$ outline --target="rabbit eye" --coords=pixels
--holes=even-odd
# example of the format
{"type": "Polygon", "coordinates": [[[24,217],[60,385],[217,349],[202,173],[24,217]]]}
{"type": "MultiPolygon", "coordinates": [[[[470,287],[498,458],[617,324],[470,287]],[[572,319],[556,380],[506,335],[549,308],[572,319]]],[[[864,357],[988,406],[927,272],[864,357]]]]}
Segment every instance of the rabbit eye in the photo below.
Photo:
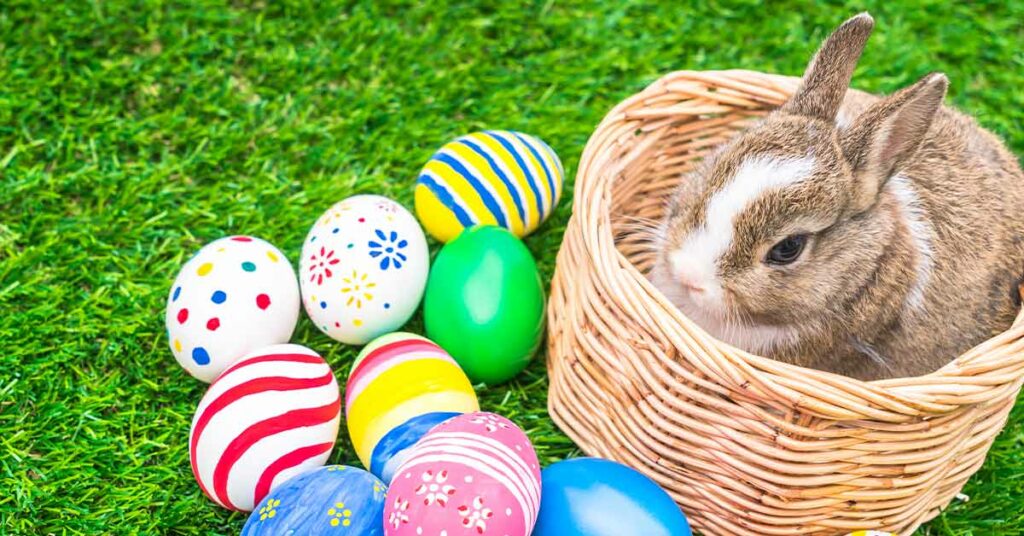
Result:
{"type": "Polygon", "coordinates": [[[766,262],[770,264],[781,265],[786,265],[795,261],[799,258],[803,251],[807,241],[807,235],[793,235],[786,238],[773,246],[769,251],[766,257],[766,262]]]}

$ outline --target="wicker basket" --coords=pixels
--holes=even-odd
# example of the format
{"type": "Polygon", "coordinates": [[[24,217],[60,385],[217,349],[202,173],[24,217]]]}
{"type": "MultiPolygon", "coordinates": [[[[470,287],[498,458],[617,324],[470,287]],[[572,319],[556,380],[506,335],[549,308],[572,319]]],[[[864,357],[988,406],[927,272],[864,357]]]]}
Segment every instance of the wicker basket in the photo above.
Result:
{"type": "Polygon", "coordinates": [[[549,311],[549,409],[555,421],[587,453],[625,462],[655,479],[670,492],[701,532],[715,535],[840,534],[859,529],[879,529],[908,534],[941,511],[982,463],[993,440],[1003,427],[1024,379],[1024,313],[1007,332],[966,353],[936,373],[922,377],[866,382],[789,365],[742,352],[712,338],[675,309],[643,276],[652,264],[651,247],[635,229],[636,218],[658,219],[665,198],[683,174],[706,152],[788,98],[798,79],[745,71],[673,72],[613,109],[590,139],[581,158],[575,186],[575,205],[558,258],[549,311]]]}

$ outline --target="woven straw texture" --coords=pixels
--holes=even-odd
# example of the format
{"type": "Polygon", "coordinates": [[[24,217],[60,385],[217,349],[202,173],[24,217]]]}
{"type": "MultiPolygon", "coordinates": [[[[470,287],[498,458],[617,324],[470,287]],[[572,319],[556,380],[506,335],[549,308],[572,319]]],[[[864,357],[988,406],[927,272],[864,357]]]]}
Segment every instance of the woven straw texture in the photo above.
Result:
{"type": "Polygon", "coordinates": [[[701,533],[714,535],[841,534],[860,529],[881,529],[908,535],[946,506],[983,462],[991,443],[1005,423],[1024,378],[1024,314],[1004,333],[968,352],[937,372],[923,377],[867,382],[788,365],[742,352],[712,338],[675,309],[644,277],[653,260],[650,244],[637,229],[637,219],[659,220],[665,197],[703,154],[744,128],[755,118],[782,103],[796,88],[798,79],[745,71],[671,73],[614,108],[597,128],[582,154],[575,186],[575,205],[557,261],[549,310],[549,409],[556,422],[588,454],[615,459],[645,472],[669,491],[701,533]]]}

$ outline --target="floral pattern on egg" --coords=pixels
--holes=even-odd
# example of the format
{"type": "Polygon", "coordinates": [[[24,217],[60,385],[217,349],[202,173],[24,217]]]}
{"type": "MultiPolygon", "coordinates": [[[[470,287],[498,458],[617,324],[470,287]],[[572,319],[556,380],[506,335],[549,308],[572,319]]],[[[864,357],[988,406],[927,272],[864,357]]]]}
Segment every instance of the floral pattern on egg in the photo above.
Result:
{"type": "Polygon", "coordinates": [[[368,472],[352,467],[332,465],[307,472],[288,480],[267,497],[250,516],[242,531],[242,536],[269,536],[290,534],[308,536],[343,534],[358,536],[381,536],[383,532],[383,510],[386,491],[386,485],[368,472]]]}
{"type": "Polygon", "coordinates": [[[476,412],[454,417],[438,425],[424,436],[409,452],[408,458],[398,467],[388,492],[384,510],[385,534],[389,536],[406,536],[429,534],[462,534],[512,536],[526,536],[531,533],[537,518],[540,501],[540,475],[536,453],[524,432],[508,419],[492,413],[476,412]]]}
{"type": "Polygon", "coordinates": [[[299,277],[305,309],[317,327],[335,340],[350,344],[364,344],[377,336],[397,330],[413,315],[422,297],[429,268],[429,253],[424,233],[412,214],[399,204],[385,197],[373,195],[357,195],[341,201],[330,208],[319,218],[307,235],[300,260],[299,277]]]}

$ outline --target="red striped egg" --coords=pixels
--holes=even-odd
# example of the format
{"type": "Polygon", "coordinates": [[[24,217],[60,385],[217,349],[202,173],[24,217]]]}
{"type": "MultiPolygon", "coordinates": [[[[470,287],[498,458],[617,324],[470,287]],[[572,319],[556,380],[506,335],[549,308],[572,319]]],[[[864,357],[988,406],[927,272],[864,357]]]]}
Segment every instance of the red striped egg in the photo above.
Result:
{"type": "Polygon", "coordinates": [[[322,465],[327,461],[338,433],[341,411],[339,387],[330,366],[315,352],[299,345],[281,344],[262,348],[241,358],[225,370],[210,386],[196,410],[190,431],[190,454],[192,471],[203,492],[216,503],[233,510],[250,511],[274,488],[291,477],[322,465]]]}
{"type": "Polygon", "coordinates": [[[478,412],[457,416],[433,428],[411,450],[396,472],[387,494],[384,515],[386,536],[443,535],[469,535],[528,536],[533,529],[539,509],[541,488],[538,460],[534,449],[524,432],[508,419],[492,413],[478,412]]]}

